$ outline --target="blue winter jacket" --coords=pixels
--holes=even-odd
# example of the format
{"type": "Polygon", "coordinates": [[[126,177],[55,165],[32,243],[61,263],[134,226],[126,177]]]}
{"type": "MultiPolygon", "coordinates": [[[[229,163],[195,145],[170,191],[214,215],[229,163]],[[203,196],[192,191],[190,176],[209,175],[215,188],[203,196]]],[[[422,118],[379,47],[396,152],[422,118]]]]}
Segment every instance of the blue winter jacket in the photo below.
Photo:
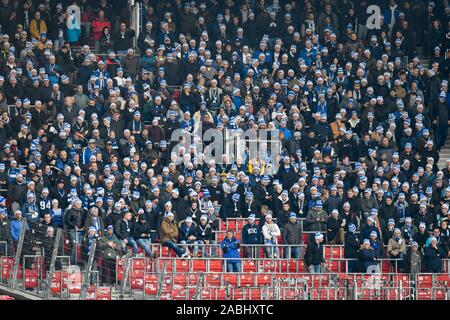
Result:
{"type": "Polygon", "coordinates": [[[240,261],[240,253],[238,247],[239,249],[240,244],[238,240],[234,237],[230,240],[227,238],[224,239],[221,244],[221,247],[224,253],[223,257],[226,258],[234,258],[226,261],[228,262],[237,263],[241,262],[240,261]]]}

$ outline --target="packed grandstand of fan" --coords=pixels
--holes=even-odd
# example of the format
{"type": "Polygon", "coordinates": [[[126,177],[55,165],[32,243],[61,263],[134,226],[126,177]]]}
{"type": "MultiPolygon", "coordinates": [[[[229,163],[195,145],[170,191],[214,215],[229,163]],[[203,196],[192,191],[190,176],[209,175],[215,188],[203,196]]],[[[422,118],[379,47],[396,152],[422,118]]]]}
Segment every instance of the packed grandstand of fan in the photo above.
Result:
{"type": "Polygon", "coordinates": [[[41,253],[49,270],[58,228],[63,230],[64,249],[72,265],[86,266],[95,240],[94,260],[99,262],[102,284],[115,282],[116,261],[127,254],[157,260],[166,246],[179,259],[220,258],[225,272],[241,272],[243,258],[266,260],[284,258],[304,261],[304,272],[328,272],[330,267],[325,263],[324,244],[343,248],[340,258],[348,259],[344,272],[361,272],[381,268],[380,260],[387,259],[396,272],[442,272],[450,250],[450,160],[439,158],[448,134],[449,16],[449,1],[392,0],[388,1],[344,0],[261,1],[255,0],[141,1],[140,30],[132,30],[131,9],[124,0],[24,1],[1,0],[0,5],[0,188],[0,254],[13,256],[22,241],[21,256],[41,253]],[[277,132],[276,141],[269,141],[253,155],[244,147],[238,155],[223,151],[212,160],[202,151],[212,142],[202,140],[206,131],[227,135],[249,131],[277,132]],[[376,27],[368,25],[372,12],[367,9],[372,3],[380,7],[376,27]],[[182,139],[174,138],[175,131],[193,139],[190,145],[175,149],[182,139]]]}

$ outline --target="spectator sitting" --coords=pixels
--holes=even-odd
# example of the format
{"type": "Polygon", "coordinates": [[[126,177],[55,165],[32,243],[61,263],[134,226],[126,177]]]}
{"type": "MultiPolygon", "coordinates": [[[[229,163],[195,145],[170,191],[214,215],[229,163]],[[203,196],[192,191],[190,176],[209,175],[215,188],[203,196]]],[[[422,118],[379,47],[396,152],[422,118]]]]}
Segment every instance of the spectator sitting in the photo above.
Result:
{"type": "Polygon", "coordinates": [[[188,254],[181,248],[177,245],[178,239],[178,233],[179,233],[177,225],[174,219],[174,214],[170,211],[163,219],[161,223],[159,231],[161,244],[164,246],[166,246],[175,251],[178,256],[184,258],[190,258],[190,255],[188,254]]]}
{"type": "Polygon", "coordinates": [[[183,221],[179,221],[179,243],[184,246],[187,254],[191,254],[189,249],[190,245],[193,245],[193,249],[192,256],[196,257],[198,253],[199,248],[197,238],[197,229],[196,224],[193,220],[191,216],[189,216],[183,221]]]}

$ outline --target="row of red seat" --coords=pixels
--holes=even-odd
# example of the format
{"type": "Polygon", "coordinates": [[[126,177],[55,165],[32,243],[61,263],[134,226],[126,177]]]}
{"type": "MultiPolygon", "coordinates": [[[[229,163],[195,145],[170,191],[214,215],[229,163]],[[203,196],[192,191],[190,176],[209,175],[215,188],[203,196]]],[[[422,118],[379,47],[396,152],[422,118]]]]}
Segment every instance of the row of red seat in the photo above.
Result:
{"type": "MultiPolygon", "coordinates": [[[[186,260],[170,258],[160,258],[156,261],[148,258],[136,258],[132,259],[131,270],[146,270],[147,272],[156,271],[160,271],[165,267],[166,272],[219,272],[224,271],[223,260],[218,258],[203,259],[202,258],[186,260]]],[[[303,260],[297,259],[242,259],[242,272],[278,272],[282,273],[295,272],[305,272],[307,271],[303,260]]],[[[345,272],[347,267],[345,259],[332,259],[326,258],[327,268],[332,272],[345,272]]],[[[387,273],[392,272],[391,262],[384,259],[381,263],[381,273],[387,273]]],[[[124,259],[119,259],[117,266],[119,275],[125,268],[124,259]]]]}
{"type": "Polygon", "coordinates": [[[205,274],[204,285],[200,287],[200,292],[197,291],[199,273],[185,274],[165,274],[161,289],[158,284],[158,274],[154,273],[141,276],[131,277],[131,288],[135,290],[143,290],[146,296],[154,296],[161,294],[160,299],[192,299],[196,298],[221,300],[230,299],[238,300],[243,299],[254,300],[279,298],[284,300],[295,299],[331,300],[338,299],[368,299],[393,300],[413,298],[415,293],[416,299],[423,300],[435,299],[439,300],[448,299],[446,295],[446,287],[450,282],[450,278],[448,274],[418,276],[416,289],[412,290],[409,274],[400,276],[396,274],[382,276],[379,287],[370,287],[371,275],[352,274],[339,275],[338,278],[347,279],[352,276],[356,286],[346,286],[337,280],[333,284],[331,279],[335,275],[320,275],[298,274],[293,275],[279,274],[271,275],[239,274],[224,274],[217,273],[205,274]],[[307,290],[293,280],[304,279],[308,284],[307,290]],[[430,287],[428,281],[435,281],[446,280],[442,283],[434,282],[438,286],[430,287]],[[278,286],[273,287],[272,279],[287,280],[278,282],[278,286]]]}

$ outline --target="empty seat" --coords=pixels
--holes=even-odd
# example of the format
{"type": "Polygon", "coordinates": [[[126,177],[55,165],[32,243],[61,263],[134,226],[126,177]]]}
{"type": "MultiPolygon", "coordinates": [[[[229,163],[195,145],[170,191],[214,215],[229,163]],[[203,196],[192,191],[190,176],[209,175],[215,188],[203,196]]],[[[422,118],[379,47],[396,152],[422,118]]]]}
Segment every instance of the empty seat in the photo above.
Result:
{"type": "Polygon", "coordinates": [[[270,285],[271,283],[271,279],[270,275],[266,274],[257,274],[256,279],[256,284],[257,286],[270,285]]]}
{"type": "Polygon", "coordinates": [[[222,270],[222,260],[218,259],[210,259],[209,262],[209,271],[212,272],[221,272],[222,270]]]}
{"type": "Polygon", "coordinates": [[[38,276],[39,278],[38,272],[37,270],[27,269],[25,269],[24,276],[24,287],[27,289],[33,289],[38,287],[38,276]]]}
{"type": "Polygon", "coordinates": [[[243,263],[243,271],[246,272],[256,272],[256,266],[255,261],[251,260],[244,260],[243,263]]]}
{"type": "Polygon", "coordinates": [[[238,282],[238,275],[235,273],[224,273],[223,276],[223,285],[225,285],[229,284],[234,287],[236,287],[238,282]]]}
{"type": "Polygon", "coordinates": [[[144,287],[144,270],[135,270],[130,273],[130,283],[131,289],[143,289],[144,287]]]}
{"type": "Polygon", "coordinates": [[[433,279],[433,275],[417,275],[417,287],[420,288],[431,288],[432,286],[433,279]]]}
{"type": "Polygon", "coordinates": [[[145,270],[146,266],[146,259],[144,258],[135,258],[133,259],[132,260],[132,270],[145,270]]]}
{"type": "Polygon", "coordinates": [[[176,273],[178,274],[173,274],[173,284],[175,285],[186,286],[187,284],[187,279],[186,274],[183,273],[181,274],[176,273]]]}
{"type": "Polygon", "coordinates": [[[247,274],[241,274],[239,278],[240,282],[239,281],[240,286],[254,286],[255,282],[255,278],[254,274],[250,273],[245,273],[247,274]]]}
{"type": "Polygon", "coordinates": [[[158,290],[158,276],[155,274],[146,274],[144,279],[145,289],[145,294],[148,295],[156,295],[158,290]]]}
{"type": "Polygon", "coordinates": [[[207,273],[205,277],[205,281],[207,285],[214,286],[220,286],[221,284],[221,274],[219,273],[207,273]]]}
{"type": "Polygon", "coordinates": [[[207,268],[206,267],[206,260],[202,259],[192,259],[192,271],[197,272],[206,272],[207,268]]]}
{"type": "Polygon", "coordinates": [[[183,260],[177,259],[175,264],[176,272],[188,272],[189,268],[189,261],[187,260],[183,260]]]}
{"type": "Polygon", "coordinates": [[[417,300],[432,300],[432,293],[430,289],[418,289],[417,288],[416,293],[417,300]]]}
{"type": "Polygon", "coordinates": [[[111,300],[111,288],[109,287],[98,287],[96,290],[96,300],[111,300]]]}

